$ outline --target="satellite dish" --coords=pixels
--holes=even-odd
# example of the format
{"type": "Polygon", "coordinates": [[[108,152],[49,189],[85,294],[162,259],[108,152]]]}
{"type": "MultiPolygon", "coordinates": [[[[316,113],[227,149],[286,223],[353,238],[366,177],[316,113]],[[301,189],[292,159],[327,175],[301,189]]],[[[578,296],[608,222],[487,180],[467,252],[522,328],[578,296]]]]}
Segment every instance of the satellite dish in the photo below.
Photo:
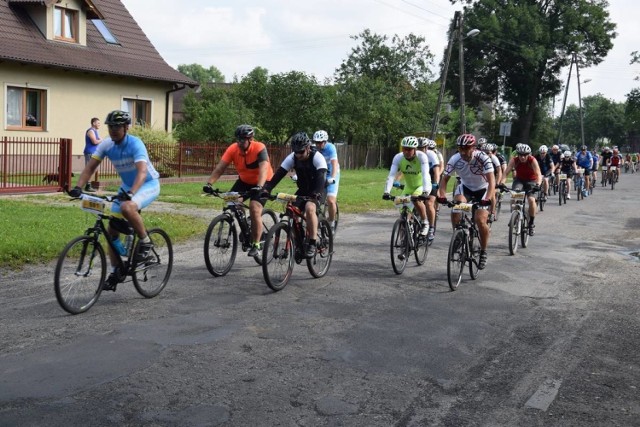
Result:
{"type": "Polygon", "coordinates": [[[59,0],[43,0],[46,6],[48,7],[53,5],[57,3],[58,3],[59,0]]]}

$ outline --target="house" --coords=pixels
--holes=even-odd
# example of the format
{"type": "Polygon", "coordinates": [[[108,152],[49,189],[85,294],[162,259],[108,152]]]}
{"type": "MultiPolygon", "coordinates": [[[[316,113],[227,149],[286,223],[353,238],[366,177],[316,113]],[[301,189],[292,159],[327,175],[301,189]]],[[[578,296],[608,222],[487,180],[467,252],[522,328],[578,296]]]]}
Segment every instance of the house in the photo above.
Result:
{"type": "MultiPolygon", "coordinates": [[[[108,112],[115,109],[122,109],[130,112],[135,123],[148,125],[153,128],[172,130],[173,93],[186,87],[196,87],[198,83],[169,66],[159,54],[120,0],[0,0],[0,105],[0,137],[69,138],[73,140],[74,170],[80,163],[84,146],[84,136],[93,116],[103,120],[108,112]]],[[[101,136],[107,136],[106,128],[101,128],[101,136]]]]}

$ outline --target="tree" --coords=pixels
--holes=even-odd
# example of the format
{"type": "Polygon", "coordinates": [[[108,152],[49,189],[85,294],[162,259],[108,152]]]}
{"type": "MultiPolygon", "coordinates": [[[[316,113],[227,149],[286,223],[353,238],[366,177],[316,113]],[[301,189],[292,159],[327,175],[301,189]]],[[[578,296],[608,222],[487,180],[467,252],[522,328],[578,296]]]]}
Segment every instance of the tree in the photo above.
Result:
{"type": "Polygon", "coordinates": [[[210,66],[208,69],[197,63],[193,63],[191,64],[181,64],[177,66],[178,71],[203,85],[213,83],[225,83],[225,76],[214,66],[210,66]]]}
{"type": "Polygon", "coordinates": [[[625,105],[625,127],[629,136],[634,139],[640,137],[640,88],[636,88],[626,95],[627,99],[625,105]]]}
{"type": "MultiPolygon", "coordinates": [[[[627,139],[625,128],[625,123],[624,104],[605,98],[601,93],[596,95],[582,98],[585,144],[590,148],[594,148],[599,142],[605,138],[610,141],[612,145],[626,145],[627,139]]],[[[582,145],[581,133],[580,114],[579,108],[572,104],[566,108],[565,114],[561,142],[570,145],[574,145],[578,147],[582,145]]]]}
{"type": "MultiPolygon", "coordinates": [[[[464,68],[468,100],[473,103],[500,98],[511,106],[515,114],[514,129],[520,141],[529,141],[536,124],[537,111],[547,99],[553,99],[561,90],[560,74],[563,68],[569,65],[572,53],[577,53],[582,69],[600,63],[612,47],[612,39],[616,36],[615,29],[616,25],[610,21],[607,0],[567,0],[561,1],[531,0],[452,0],[453,3],[462,3],[470,6],[464,17],[465,28],[481,28],[481,35],[465,41],[465,61],[464,68]]],[[[457,67],[456,55],[452,55],[452,69],[457,67]]],[[[447,85],[457,91],[456,85],[451,82],[447,85]]],[[[450,74],[449,79],[455,80],[450,74]]]]}

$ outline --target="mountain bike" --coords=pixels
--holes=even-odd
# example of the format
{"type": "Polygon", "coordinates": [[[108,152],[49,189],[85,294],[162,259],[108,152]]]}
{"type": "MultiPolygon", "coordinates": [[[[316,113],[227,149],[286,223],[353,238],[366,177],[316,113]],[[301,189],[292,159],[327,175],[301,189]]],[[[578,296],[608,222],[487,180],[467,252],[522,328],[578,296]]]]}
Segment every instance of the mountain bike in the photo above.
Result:
{"type": "Polygon", "coordinates": [[[448,250],[447,263],[447,272],[448,282],[451,290],[455,292],[461,281],[464,268],[467,263],[471,279],[475,280],[478,274],[480,254],[481,248],[480,244],[479,231],[475,223],[475,213],[479,205],[477,202],[470,203],[454,202],[446,200],[438,202],[452,208],[452,214],[459,214],[459,220],[455,225],[448,250]]]}
{"type": "Polygon", "coordinates": [[[537,198],[537,205],[540,211],[542,212],[544,209],[544,205],[546,201],[546,196],[545,192],[541,189],[538,193],[537,198]]]}
{"type": "MultiPolygon", "coordinates": [[[[519,240],[522,247],[526,248],[528,244],[529,234],[529,225],[528,198],[529,194],[535,192],[532,190],[528,190],[526,191],[510,191],[511,199],[511,215],[509,223],[508,241],[510,254],[514,256],[517,251],[519,240]]],[[[560,185],[562,186],[562,181],[560,185]]]]}
{"type": "Polygon", "coordinates": [[[296,202],[316,201],[314,198],[294,195],[279,192],[276,196],[270,195],[268,199],[277,201],[284,204],[284,211],[280,216],[280,220],[269,231],[265,239],[262,256],[262,265],[263,275],[268,286],[274,291],[278,291],[284,288],[290,280],[293,270],[294,262],[300,264],[305,260],[309,271],[313,277],[318,278],[325,276],[330,267],[333,254],[333,235],[331,227],[328,221],[322,217],[318,217],[318,234],[316,240],[316,249],[313,257],[307,257],[304,250],[307,239],[306,223],[304,211],[296,206],[296,202]]]}
{"type": "Polygon", "coordinates": [[[563,173],[559,173],[561,174],[558,174],[558,183],[559,181],[558,188],[559,204],[561,207],[563,203],[566,204],[567,196],[569,193],[567,181],[567,174],[563,173]]]}
{"type": "Polygon", "coordinates": [[[609,165],[609,182],[611,186],[611,188],[613,191],[615,187],[615,183],[618,181],[618,177],[619,171],[616,165],[615,166],[611,165],[610,167],[609,165]]]}
{"type": "Polygon", "coordinates": [[[574,176],[574,181],[577,194],[577,200],[579,200],[584,199],[585,185],[584,172],[584,168],[578,168],[576,173],[574,176]]]}
{"type": "Polygon", "coordinates": [[[509,191],[509,190],[506,186],[502,185],[497,185],[495,189],[500,190],[496,192],[496,207],[494,215],[494,221],[497,221],[500,214],[504,195],[505,192],[509,191]]]}
{"type": "MultiPolygon", "coordinates": [[[[324,199],[320,207],[320,211],[319,212],[321,217],[328,219],[329,217],[329,207],[326,195],[325,195],[324,199]]],[[[333,230],[334,238],[337,232],[339,221],[339,205],[336,199],[336,210],[334,220],[333,230]]],[[[325,187],[329,185],[328,181],[325,185],[325,187]]]]}
{"type": "MultiPolygon", "coordinates": [[[[244,212],[250,208],[243,202],[250,197],[250,192],[221,192],[216,189],[209,196],[221,198],[226,204],[222,213],[212,220],[206,232],[204,243],[204,257],[206,266],[209,272],[216,277],[225,276],[231,269],[235,260],[240,242],[242,251],[246,252],[250,249],[252,241],[251,234],[251,218],[244,212]]],[[[277,222],[276,213],[269,209],[263,209],[262,217],[263,227],[261,242],[263,242],[270,228],[277,222]]],[[[257,264],[261,264],[262,259],[260,253],[253,257],[257,264]]]]}
{"type": "Polygon", "coordinates": [[[54,276],[54,288],[57,301],[64,310],[72,314],[84,313],[95,304],[101,293],[106,280],[107,262],[104,249],[100,241],[100,235],[104,236],[107,244],[111,248],[117,259],[116,275],[119,283],[123,283],[130,276],[135,288],[145,298],[155,297],[165,288],[171,274],[173,265],[173,250],[171,241],[166,232],[159,228],[154,228],[146,231],[152,243],[152,249],[145,260],[137,261],[135,256],[140,242],[133,229],[126,220],[105,213],[106,202],[115,202],[119,196],[101,196],[84,194],[80,197],[82,210],[96,215],[95,224],[86,230],[85,234],[75,238],[68,243],[59,255],[54,276]],[[109,220],[112,227],[126,236],[125,254],[121,255],[107,232],[104,220],[109,220]]]}
{"type": "Polygon", "coordinates": [[[417,265],[423,265],[427,257],[429,246],[426,236],[420,236],[421,224],[414,209],[414,202],[418,200],[426,200],[419,196],[407,196],[389,196],[387,199],[392,201],[400,213],[400,217],[395,222],[392,229],[390,248],[391,261],[393,269],[396,274],[402,274],[406,266],[408,259],[413,251],[417,265]]]}
{"type": "Polygon", "coordinates": [[[609,167],[605,165],[602,166],[601,177],[601,186],[604,187],[608,185],[609,175],[609,170],[608,172],[609,167]]]}

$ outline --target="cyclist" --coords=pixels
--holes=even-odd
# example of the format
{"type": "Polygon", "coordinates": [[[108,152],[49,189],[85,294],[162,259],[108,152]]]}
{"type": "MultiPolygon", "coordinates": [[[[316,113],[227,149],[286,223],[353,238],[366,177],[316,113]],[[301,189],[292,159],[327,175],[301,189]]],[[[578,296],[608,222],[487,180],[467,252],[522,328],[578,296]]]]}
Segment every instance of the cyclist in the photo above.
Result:
{"type": "Polygon", "coordinates": [[[554,165],[554,172],[557,176],[560,170],[560,161],[563,156],[563,154],[560,150],[558,145],[553,145],[551,149],[550,157],[554,165]]]}
{"type": "Polygon", "coordinates": [[[609,161],[609,166],[615,166],[616,170],[609,173],[612,173],[612,179],[615,179],[615,182],[618,182],[620,170],[623,160],[622,155],[620,154],[617,146],[614,146],[613,150],[612,155],[609,161]]]}
{"type": "Polygon", "coordinates": [[[585,185],[583,189],[583,195],[584,197],[588,196],[588,189],[590,188],[591,180],[590,182],[591,173],[594,163],[593,158],[586,145],[581,145],[581,151],[577,153],[576,158],[577,165],[581,168],[584,168],[584,175],[585,185]]]}
{"type": "MultiPolygon", "coordinates": [[[[439,184],[438,197],[440,201],[446,200],[446,188],[451,175],[455,172],[462,182],[453,190],[454,200],[462,202],[472,201],[477,202],[481,205],[475,213],[475,221],[479,231],[480,237],[481,250],[478,268],[485,269],[487,260],[487,250],[490,234],[490,229],[488,223],[489,209],[495,193],[495,177],[492,162],[488,155],[480,150],[476,150],[476,140],[473,134],[462,134],[457,138],[456,143],[458,150],[448,161],[439,184]]],[[[451,222],[455,226],[459,219],[458,214],[451,214],[451,222]]]]}
{"type": "Polygon", "coordinates": [[[242,124],[237,127],[235,131],[236,142],[226,149],[219,162],[213,170],[203,189],[204,193],[213,193],[212,185],[216,183],[229,165],[233,164],[238,174],[238,178],[233,185],[230,191],[239,192],[250,192],[250,201],[249,208],[251,223],[251,247],[248,252],[248,256],[253,257],[259,254],[261,247],[260,241],[263,232],[262,211],[267,199],[261,199],[265,183],[274,176],[266,147],[263,143],[254,140],[254,128],[247,124],[242,124]]]}
{"type": "Polygon", "coordinates": [[[534,222],[537,209],[536,198],[536,192],[540,190],[540,186],[542,181],[542,174],[538,163],[535,157],[531,155],[531,149],[528,144],[520,143],[515,146],[517,155],[510,160],[503,180],[503,184],[509,172],[515,171],[515,174],[512,185],[512,190],[517,191],[530,191],[528,195],[529,207],[529,235],[533,237],[535,226],[534,222]]]}
{"type": "Polygon", "coordinates": [[[328,169],[325,158],[312,146],[311,141],[305,132],[298,132],[292,136],[290,141],[292,152],[283,161],[271,180],[265,186],[265,190],[269,192],[293,169],[297,176],[296,184],[298,188],[295,195],[315,198],[311,200],[297,202],[297,207],[304,211],[307,229],[308,239],[304,252],[306,257],[311,258],[315,255],[316,247],[316,239],[318,228],[318,218],[317,213],[319,202],[324,197],[326,176],[328,169]]]}
{"type": "MultiPolygon", "coordinates": [[[[429,157],[423,152],[418,150],[419,144],[418,139],[413,136],[405,136],[401,142],[402,152],[395,155],[392,162],[384,190],[383,199],[389,199],[391,189],[398,172],[402,172],[405,183],[404,191],[405,195],[420,196],[428,200],[432,187],[429,171],[429,157]]],[[[421,226],[420,235],[427,237],[429,230],[429,222],[425,202],[417,199],[414,205],[421,219],[421,226]]]]}
{"type": "Polygon", "coordinates": [[[541,145],[535,158],[538,163],[541,173],[543,177],[542,185],[543,197],[545,201],[549,194],[549,179],[553,172],[555,167],[550,155],[548,155],[548,147],[545,145],[541,145]]]}
{"type": "Polygon", "coordinates": [[[427,217],[429,224],[429,229],[427,237],[428,241],[433,241],[435,237],[435,230],[434,226],[436,218],[436,212],[437,206],[436,201],[438,184],[442,168],[440,166],[441,161],[434,150],[435,150],[437,145],[436,142],[428,138],[424,138],[418,138],[419,145],[418,149],[427,155],[429,163],[429,172],[431,183],[431,190],[428,198],[426,201],[426,207],[427,217]]]}
{"type": "Polygon", "coordinates": [[[572,178],[575,172],[577,172],[577,166],[575,157],[572,156],[571,151],[567,150],[563,154],[561,158],[558,171],[562,173],[567,175],[566,185],[567,187],[567,199],[571,199],[571,186],[572,178]]]}
{"type": "Polygon", "coordinates": [[[597,173],[600,163],[600,157],[597,153],[596,149],[594,148],[591,153],[593,158],[592,174],[592,178],[591,185],[593,188],[597,182],[597,173]]]}
{"type": "Polygon", "coordinates": [[[631,164],[632,172],[635,172],[638,161],[638,153],[632,153],[631,156],[631,164]]]}
{"type": "Polygon", "coordinates": [[[502,153],[498,152],[498,148],[497,144],[491,143],[492,148],[491,150],[492,154],[496,156],[498,159],[500,163],[501,172],[501,176],[504,176],[504,172],[506,171],[507,163],[506,159],[502,153]]]}
{"type": "MultiPolygon", "coordinates": [[[[484,152],[490,157],[494,167],[495,182],[500,183],[502,179],[502,169],[500,161],[497,156],[493,154],[493,144],[486,142],[479,145],[480,149],[484,152]]],[[[495,221],[495,213],[497,201],[497,194],[494,194],[490,211],[490,221],[495,221]]],[[[485,138],[480,138],[480,141],[485,140],[485,138]]]]}
{"type": "MultiPolygon", "coordinates": [[[[134,255],[135,262],[144,262],[148,257],[153,245],[147,234],[143,219],[139,211],[148,206],[160,195],[159,175],[150,160],[145,145],[141,139],[126,132],[132,123],[130,113],[119,110],[109,112],[104,122],[108,128],[109,137],[100,143],[79,178],[76,186],[68,193],[73,197],[79,197],[82,193],[82,189],[87,183],[105,157],[110,159],[122,181],[119,197],[111,206],[111,211],[115,217],[124,217],[135,231],[140,239],[139,251],[134,255]]],[[[108,245],[108,251],[111,264],[111,270],[110,275],[103,285],[103,290],[115,290],[118,280],[116,269],[119,260],[108,245]]],[[[120,221],[110,221],[107,232],[113,240],[119,238],[119,230],[123,228],[120,221]]]]}
{"type": "Polygon", "coordinates": [[[333,230],[335,230],[335,220],[337,209],[337,196],[339,187],[340,175],[340,168],[336,148],[334,144],[328,141],[328,133],[323,130],[317,130],[312,137],[317,149],[325,158],[328,168],[326,180],[327,180],[326,197],[328,208],[328,220],[333,230]]]}

